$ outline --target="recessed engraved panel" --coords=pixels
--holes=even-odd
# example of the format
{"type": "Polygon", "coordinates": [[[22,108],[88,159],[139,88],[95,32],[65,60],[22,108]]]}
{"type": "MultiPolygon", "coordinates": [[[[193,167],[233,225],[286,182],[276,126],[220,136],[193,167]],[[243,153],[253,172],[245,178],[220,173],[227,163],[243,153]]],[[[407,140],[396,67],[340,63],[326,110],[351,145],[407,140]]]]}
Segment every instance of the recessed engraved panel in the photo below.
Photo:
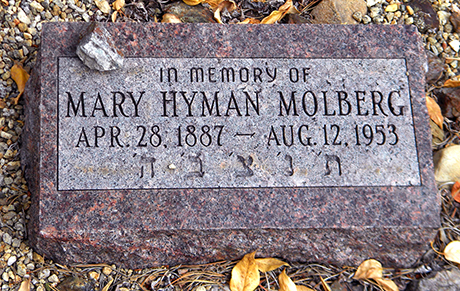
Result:
{"type": "Polygon", "coordinates": [[[59,61],[58,84],[58,190],[117,189],[228,188],[344,186],[402,186],[421,185],[405,59],[311,59],[127,58],[121,71],[99,72],[88,69],[76,58],[60,57],[59,61]]]}

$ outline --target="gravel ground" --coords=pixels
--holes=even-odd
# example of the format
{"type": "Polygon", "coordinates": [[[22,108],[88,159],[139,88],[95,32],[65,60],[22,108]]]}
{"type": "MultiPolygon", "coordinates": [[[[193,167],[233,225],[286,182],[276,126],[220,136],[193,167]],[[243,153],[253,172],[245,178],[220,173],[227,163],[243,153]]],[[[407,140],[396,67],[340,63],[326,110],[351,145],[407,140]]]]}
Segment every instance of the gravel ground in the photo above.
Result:
{"type": "MultiPolygon", "coordinates": [[[[24,122],[22,100],[16,106],[12,99],[18,95],[17,86],[11,78],[10,70],[16,62],[21,62],[28,73],[33,68],[40,41],[40,33],[43,22],[68,21],[90,21],[111,22],[112,13],[103,13],[92,0],[0,0],[0,163],[2,170],[0,177],[0,215],[0,283],[2,291],[18,290],[23,282],[28,282],[33,290],[54,290],[56,286],[60,290],[91,290],[96,289],[125,291],[130,290],[165,290],[182,289],[203,291],[208,290],[228,290],[228,282],[234,262],[220,262],[208,265],[168,267],[140,270],[127,270],[115,265],[64,266],[56,264],[34,252],[28,244],[26,229],[30,198],[19,160],[20,146],[18,142],[24,122]]],[[[367,0],[368,14],[355,13],[353,17],[364,25],[381,24],[407,24],[416,25],[423,36],[426,48],[431,54],[428,91],[441,84],[448,78],[458,75],[459,50],[460,46],[459,34],[455,32],[460,24],[459,10],[453,0],[427,1],[405,1],[367,0]]],[[[322,291],[318,273],[331,284],[338,279],[349,282],[348,286],[354,290],[380,290],[370,283],[351,281],[355,268],[314,265],[294,265],[290,270],[292,276],[322,291]]],[[[126,4],[117,17],[116,21],[157,21],[161,19],[170,0],[126,0],[126,4]]],[[[404,270],[389,269],[385,271],[394,277],[401,290],[412,281],[434,272],[453,267],[432,251],[422,258],[416,268],[404,270]]],[[[435,249],[442,249],[451,240],[458,239],[460,231],[457,227],[459,216],[446,188],[440,190],[443,199],[443,228],[434,244],[435,249]]],[[[236,1],[239,8],[234,13],[222,12],[223,23],[235,23],[249,16],[261,19],[280,6],[285,1],[252,2],[248,0],[236,1]]],[[[315,1],[293,2],[302,13],[300,17],[285,19],[281,22],[301,23],[310,20],[309,12],[315,1]]],[[[266,288],[276,288],[276,273],[266,273],[262,285],[266,288]]],[[[447,137],[454,135],[458,116],[453,115],[448,121],[447,137]]],[[[196,7],[192,9],[202,9],[204,14],[209,7],[196,7]]],[[[434,148],[441,148],[446,144],[441,141],[434,148]]],[[[24,283],[21,290],[27,287],[24,283]]]]}

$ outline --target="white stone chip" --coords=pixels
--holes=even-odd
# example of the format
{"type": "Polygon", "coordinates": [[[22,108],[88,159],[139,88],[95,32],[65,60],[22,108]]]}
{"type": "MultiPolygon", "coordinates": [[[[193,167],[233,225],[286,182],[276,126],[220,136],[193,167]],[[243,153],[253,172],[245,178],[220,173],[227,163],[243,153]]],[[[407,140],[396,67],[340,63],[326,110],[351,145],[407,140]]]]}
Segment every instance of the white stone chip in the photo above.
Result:
{"type": "Polygon", "coordinates": [[[92,69],[100,71],[108,71],[120,69],[123,65],[123,57],[113,46],[113,42],[110,34],[104,27],[99,25],[96,30],[95,28],[81,40],[77,47],[76,53],[85,65],[92,69]]]}
{"type": "Polygon", "coordinates": [[[42,5],[35,1],[34,1],[29,4],[32,8],[33,8],[39,12],[40,12],[44,11],[44,7],[42,5]]]}
{"type": "Polygon", "coordinates": [[[10,234],[5,232],[3,235],[3,242],[7,243],[5,244],[11,245],[12,239],[11,235],[10,234]]]}
{"type": "Polygon", "coordinates": [[[9,266],[11,266],[16,262],[17,258],[16,256],[12,256],[8,259],[7,264],[9,266]]]}
{"type": "Polygon", "coordinates": [[[28,25],[29,23],[30,25],[30,20],[29,18],[24,11],[20,8],[18,8],[18,12],[17,16],[18,20],[28,25]]]}
{"type": "Polygon", "coordinates": [[[449,42],[449,46],[455,51],[458,52],[460,48],[460,41],[456,40],[451,40],[453,41],[449,42]]]}
{"type": "Polygon", "coordinates": [[[48,281],[51,283],[59,283],[59,279],[57,275],[55,274],[54,274],[52,275],[48,278],[48,281]]]}
{"type": "Polygon", "coordinates": [[[379,1],[381,0],[367,0],[366,2],[368,7],[374,6],[375,5],[381,2],[379,1]]]}
{"type": "Polygon", "coordinates": [[[50,270],[48,269],[44,269],[38,274],[38,278],[40,279],[44,279],[48,278],[50,274],[50,270]]]}

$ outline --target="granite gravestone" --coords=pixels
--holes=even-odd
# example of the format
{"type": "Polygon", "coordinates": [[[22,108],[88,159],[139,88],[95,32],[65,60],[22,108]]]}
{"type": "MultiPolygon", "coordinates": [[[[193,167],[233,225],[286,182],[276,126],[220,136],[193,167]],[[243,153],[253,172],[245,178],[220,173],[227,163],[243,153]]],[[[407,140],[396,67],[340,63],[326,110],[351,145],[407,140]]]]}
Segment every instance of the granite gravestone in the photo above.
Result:
{"type": "Polygon", "coordinates": [[[275,256],[294,261],[317,261],[353,265],[371,256],[394,266],[406,266],[416,261],[439,226],[439,201],[432,172],[430,132],[424,98],[424,52],[416,29],[410,26],[220,25],[198,24],[110,24],[105,25],[115,45],[124,55],[123,65],[119,70],[104,72],[88,69],[75,54],[76,47],[87,24],[44,24],[40,55],[27,88],[23,160],[33,199],[29,231],[31,241],[39,252],[60,262],[117,262],[132,267],[166,264],[194,263],[237,258],[257,248],[259,256],[275,256]]]}

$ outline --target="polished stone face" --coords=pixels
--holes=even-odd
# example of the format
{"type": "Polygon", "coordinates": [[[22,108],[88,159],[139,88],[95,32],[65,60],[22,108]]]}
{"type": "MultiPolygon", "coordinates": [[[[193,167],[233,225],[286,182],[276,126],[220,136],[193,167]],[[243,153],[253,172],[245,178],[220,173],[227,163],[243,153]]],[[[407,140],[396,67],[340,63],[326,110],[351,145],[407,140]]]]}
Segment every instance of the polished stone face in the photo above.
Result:
{"type": "Polygon", "coordinates": [[[412,114],[406,63],[403,59],[297,59],[275,58],[127,58],[122,69],[110,72],[100,72],[86,68],[78,58],[60,57],[59,61],[58,190],[219,188],[342,186],[408,186],[421,184],[412,114]]]}
{"type": "Polygon", "coordinates": [[[24,94],[26,123],[23,133],[22,162],[32,197],[30,214],[29,237],[35,249],[62,264],[115,262],[131,268],[169,264],[189,264],[236,258],[257,249],[259,256],[276,256],[287,260],[355,265],[371,256],[387,265],[406,267],[414,263],[427,248],[439,225],[439,203],[433,173],[430,129],[425,101],[424,49],[415,27],[398,26],[234,25],[135,23],[102,24],[124,58],[122,69],[108,72],[88,70],[75,54],[81,35],[91,25],[82,23],[47,23],[43,29],[40,54],[24,94]]]}

